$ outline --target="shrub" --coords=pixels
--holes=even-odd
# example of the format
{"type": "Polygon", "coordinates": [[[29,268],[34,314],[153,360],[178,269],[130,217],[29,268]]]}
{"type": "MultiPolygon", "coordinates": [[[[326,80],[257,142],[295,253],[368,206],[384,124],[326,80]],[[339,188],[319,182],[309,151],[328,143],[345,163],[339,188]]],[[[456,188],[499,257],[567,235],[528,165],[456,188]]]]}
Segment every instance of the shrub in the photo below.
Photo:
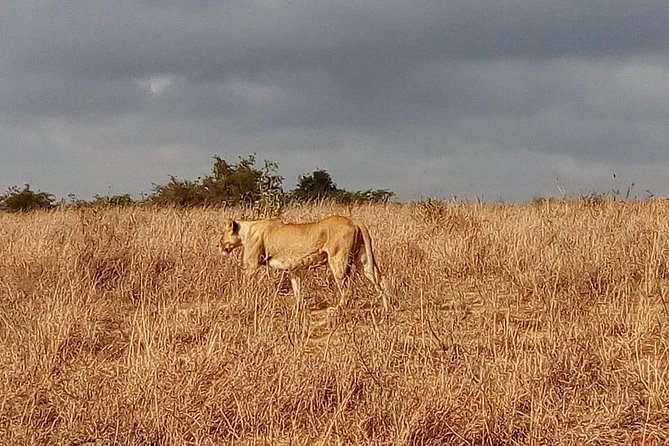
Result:
{"type": "Polygon", "coordinates": [[[204,198],[207,205],[216,205],[231,204],[231,205],[256,203],[263,198],[263,193],[274,192],[282,192],[283,177],[277,175],[278,163],[265,160],[264,168],[260,169],[255,166],[256,160],[255,155],[250,155],[246,158],[240,158],[238,164],[230,164],[218,156],[214,157],[214,162],[211,175],[202,179],[202,186],[204,190],[204,198]]]}
{"type": "Polygon", "coordinates": [[[10,187],[5,194],[0,196],[0,209],[14,212],[35,210],[40,209],[47,209],[53,207],[54,197],[51,193],[31,190],[30,185],[26,183],[22,190],[15,186],[10,187]]]}
{"type": "Polygon", "coordinates": [[[204,204],[203,188],[198,183],[186,180],[180,180],[171,175],[169,183],[162,185],[156,185],[153,192],[149,197],[149,201],[154,204],[161,206],[192,207],[204,204]]]}
{"type": "Polygon", "coordinates": [[[318,169],[310,174],[301,175],[298,179],[298,183],[296,187],[291,193],[291,197],[295,200],[305,202],[330,198],[335,198],[339,191],[330,174],[326,171],[322,169],[318,169]]]}
{"type": "Polygon", "coordinates": [[[239,163],[230,163],[215,155],[211,174],[195,181],[181,180],[172,176],[167,184],[154,186],[154,191],[149,197],[150,202],[159,205],[168,205],[180,207],[232,205],[245,204],[255,204],[269,200],[272,204],[284,195],[282,187],[283,177],[277,174],[278,164],[271,161],[265,161],[262,168],[256,167],[256,159],[254,155],[250,155],[246,158],[239,157],[239,163]]]}
{"type": "Polygon", "coordinates": [[[370,189],[365,191],[354,191],[354,192],[343,190],[338,190],[334,197],[339,203],[361,203],[365,202],[380,203],[387,203],[395,194],[391,191],[383,189],[374,190],[370,189]]]}
{"type": "Polygon", "coordinates": [[[95,198],[89,203],[93,206],[102,207],[124,207],[131,206],[137,203],[129,194],[114,195],[104,196],[100,196],[96,194],[93,198],[95,198]]]}
{"type": "Polygon", "coordinates": [[[339,189],[329,173],[321,168],[309,174],[300,176],[296,187],[290,194],[291,198],[297,201],[306,202],[326,199],[330,199],[340,203],[386,202],[395,195],[392,191],[382,189],[361,191],[348,191],[343,189],[339,189]]]}

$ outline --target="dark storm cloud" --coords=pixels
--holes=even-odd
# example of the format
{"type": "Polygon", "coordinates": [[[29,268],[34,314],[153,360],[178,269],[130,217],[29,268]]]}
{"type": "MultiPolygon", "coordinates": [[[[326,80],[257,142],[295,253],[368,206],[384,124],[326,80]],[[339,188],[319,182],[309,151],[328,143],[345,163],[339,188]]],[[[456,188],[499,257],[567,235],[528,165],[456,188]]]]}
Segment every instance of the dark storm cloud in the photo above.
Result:
{"type": "Polygon", "coordinates": [[[266,69],[315,66],[340,71],[341,79],[356,79],[365,72],[345,64],[355,61],[370,66],[420,61],[433,57],[464,59],[544,59],[566,56],[626,56],[668,50],[669,3],[662,1],[509,0],[505,1],[360,2],[304,1],[273,2],[235,1],[188,2],[80,1],[66,2],[13,2],[4,16],[3,27],[11,62],[34,68],[40,67],[93,75],[140,75],[146,72],[175,72],[188,76],[207,75],[218,79],[233,74],[256,75],[266,69]]]}
{"type": "Polygon", "coordinates": [[[611,186],[612,173],[669,192],[660,177],[661,167],[669,165],[669,52],[669,1],[541,0],[399,2],[265,1],[111,1],[10,2],[0,15],[0,119],[0,186],[34,180],[57,192],[102,193],[110,186],[118,193],[145,191],[171,174],[192,178],[205,173],[215,152],[230,158],[256,151],[261,158],[277,159],[290,187],[298,175],[320,166],[331,171],[341,186],[353,188],[384,187],[397,190],[405,198],[423,195],[484,195],[490,197],[525,198],[554,189],[557,177],[573,193],[611,186]]]}

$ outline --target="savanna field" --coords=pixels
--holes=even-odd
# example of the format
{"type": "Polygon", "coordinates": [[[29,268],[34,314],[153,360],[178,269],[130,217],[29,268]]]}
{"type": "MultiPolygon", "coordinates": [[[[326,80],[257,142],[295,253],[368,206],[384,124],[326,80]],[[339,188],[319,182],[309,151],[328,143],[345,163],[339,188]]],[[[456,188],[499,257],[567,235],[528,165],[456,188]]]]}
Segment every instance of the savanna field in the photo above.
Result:
{"type": "Polygon", "coordinates": [[[373,287],[359,276],[347,309],[333,316],[326,308],[337,303],[336,287],[325,267],[304,275],[302,285],[305,307],[295,307],[288,280],[279,271],[262,272],[254,283],[246,280],[233,259],[217,255],[217,231],[224,217],[254,217],[249,209],[182,210],[145,208],[71,209],[26,213],[0,213],[0,445],[502,445],[669,444],[669,200],[625,202],[596,198],[570,201],[540,200],[521,205],[427,202],[346,207],[327,204],[289,207],[282,214],[284,221],[309,221],[334,213],[350,215],[367,224],[373,238],[377,260],[391,295],[391,310],[386,314],[373,287]]]}

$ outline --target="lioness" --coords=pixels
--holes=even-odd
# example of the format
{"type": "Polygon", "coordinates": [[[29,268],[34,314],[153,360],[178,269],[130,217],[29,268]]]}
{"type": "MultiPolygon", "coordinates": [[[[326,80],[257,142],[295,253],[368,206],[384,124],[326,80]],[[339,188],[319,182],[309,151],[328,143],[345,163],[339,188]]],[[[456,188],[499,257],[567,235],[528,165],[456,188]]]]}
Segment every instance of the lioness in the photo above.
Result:
{"type": "MultiPolygon", "coordinates": [[[[276,220],[238,221],[231,219],[225,220],[218,247],[223,255],[228,255],[236,248],[243,246],[242,268],[247,275],[251,275],[262,265],[291,272],[299,268],[313,267],[328,263],[340,293],[339,307],[345,306],[348,292],[348,284],[353,263],[363,266],[364,274],[382,296],[384,309],[388,309],[387,298],[381,287],[382,279],[373,252],[371,238],[367,229],[363,224],[343,216],[331,216],[320,221],[308,223],[289,224],[276,220]]],[[[296,300],[300,300],[299,281],[290,273],[291,282],[296,300]]]]}

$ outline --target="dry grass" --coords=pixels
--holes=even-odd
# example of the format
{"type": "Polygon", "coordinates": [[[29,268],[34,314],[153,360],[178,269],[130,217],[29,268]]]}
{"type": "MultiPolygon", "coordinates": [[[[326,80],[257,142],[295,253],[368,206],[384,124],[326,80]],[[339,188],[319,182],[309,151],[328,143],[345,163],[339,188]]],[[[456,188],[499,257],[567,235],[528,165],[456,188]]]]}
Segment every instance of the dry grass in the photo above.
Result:
{"type": "MultiPolygon", "coordinates": [[[[351,213],[369,225],[381,267],[394,293],[392,313],[383,316],[379,299],[361,279],[348,309],[337,321],[328,320],[321,309],[337,301],[334,285],[325,271],[318,271],[302,284],[308,307],[296,313],[279,273],[265,274],[257,284],[246,284],[233,262],[215,255],[214,242],[223,211],[129,210],[78,210],[0,216],[0,443],[10,445],[355,444],[404,445],[474,444],[478,445],[665,444],[669,442],[669,391],[666,378],[669,362],[669,203],[662,201],[623,203],[601,200],[539,201],[525,205],[484,205],[434,202],[352,208],[351,213]]],[[[287,209],[287,220],[306,220],[346,210],[323,206],[287,209]]]]}

